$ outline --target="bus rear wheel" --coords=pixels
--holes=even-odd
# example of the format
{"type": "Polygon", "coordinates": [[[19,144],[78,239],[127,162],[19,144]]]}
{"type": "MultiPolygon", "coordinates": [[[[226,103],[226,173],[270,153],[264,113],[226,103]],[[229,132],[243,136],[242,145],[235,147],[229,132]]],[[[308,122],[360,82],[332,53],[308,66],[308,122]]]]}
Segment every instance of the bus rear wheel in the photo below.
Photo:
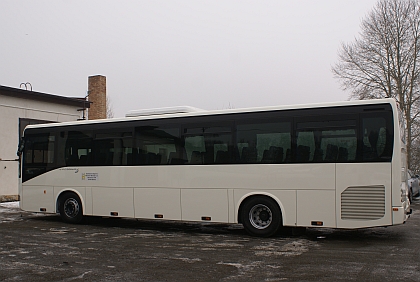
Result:
{"type": "Polygon", "coordinates": [[[276,202],[270,198],[262,196],[256,196],[258,197],[253,197],[245,202],[243,207],[241,211],[241,220],[243,224],[244,228],[249,234],[253,236],[264,237],[269,237],[277,233],[282,225],[282,218],[280,209],[276,202]]]}
{"type": "Polygon", "coordinates": [[[60,196],[58,203],[59,201],[59,212],[61,217],[65,222],[72,223],[79,223],[82,221],[83,217],[83,211],[81,201],[78,195],[72,192],[68,192],[60,196]]]}

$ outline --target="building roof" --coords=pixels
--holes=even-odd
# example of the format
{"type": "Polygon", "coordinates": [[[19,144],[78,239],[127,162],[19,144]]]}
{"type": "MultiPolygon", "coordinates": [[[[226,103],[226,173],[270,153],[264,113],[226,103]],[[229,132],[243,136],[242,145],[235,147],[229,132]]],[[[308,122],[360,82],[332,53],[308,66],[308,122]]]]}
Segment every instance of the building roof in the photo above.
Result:
{"type": "Polygon", "coordinates": [[[79,107],[82,109],[90,108],[90,104],[92,103],[83,98],[67,97],[50,94],[33,91],[26,90],[22,89],[9,87],[0,85],[0,95],[9,96],[18,98],[34,100],[47,102],[59,104],[72,106],[79,107]]]}

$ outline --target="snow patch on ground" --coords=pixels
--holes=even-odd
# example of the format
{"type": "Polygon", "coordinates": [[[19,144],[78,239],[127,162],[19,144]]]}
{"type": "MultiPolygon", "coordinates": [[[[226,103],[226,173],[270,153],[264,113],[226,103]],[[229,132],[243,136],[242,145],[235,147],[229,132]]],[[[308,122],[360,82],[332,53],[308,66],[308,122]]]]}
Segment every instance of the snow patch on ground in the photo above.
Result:
{"type": "Polygon", "coordinates": [[[18,201],[14,201],[16,202],[8,202],[0,203],[0,208],[13,209],[18,209],[20,207],[19,204],[20,202],[18,201]]]}
{"type": "Polygon", "coordinates": [[[254,254],[257,256],[297,256],[309,251],[309,247],[316,246],[316,243],[305,239],[297,239],[292,242],[284,244],[280,244],[280,242],[271,242],[264,245],[259,246],[252,248],[254,250],[254,254]]]}
{"type": "Polygon", "coordinates": [[[20,212],[19,203],[20,202],[6,202],[4,203],[0,203],[0,223],[4,222],[8,222],[18,220],[20,217],[19,210],[20,212]]]}

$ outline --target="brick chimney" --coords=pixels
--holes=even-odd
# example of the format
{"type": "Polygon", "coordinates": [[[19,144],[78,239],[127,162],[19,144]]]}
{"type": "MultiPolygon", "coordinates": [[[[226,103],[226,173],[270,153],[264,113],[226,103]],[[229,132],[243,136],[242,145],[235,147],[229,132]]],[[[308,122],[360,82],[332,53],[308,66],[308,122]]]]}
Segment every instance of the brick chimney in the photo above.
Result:
{"type": "Polygon", "coordinates": [[[101,75],[97,75],[93,76],[88,76],[88,100],[92,103],[88,111],[88,120],[99,119],[103,119],[107,118],[106,115],[106,77],[101,75]]]}

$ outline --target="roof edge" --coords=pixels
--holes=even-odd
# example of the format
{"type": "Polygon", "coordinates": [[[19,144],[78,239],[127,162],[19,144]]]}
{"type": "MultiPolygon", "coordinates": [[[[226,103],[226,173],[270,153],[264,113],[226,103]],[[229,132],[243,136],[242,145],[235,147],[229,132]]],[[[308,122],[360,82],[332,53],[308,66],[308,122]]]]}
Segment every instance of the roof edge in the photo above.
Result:
{"type": "Polygon", "coordinates": [[[9,96],[24,99],[29,99],[60,104],[78,107],[85,109],[90,107],[91,102],[87,101],[84,97],[67,97],[51,94],[33,91],[16,88],[0,85],[0,95],[9,96]]]}

